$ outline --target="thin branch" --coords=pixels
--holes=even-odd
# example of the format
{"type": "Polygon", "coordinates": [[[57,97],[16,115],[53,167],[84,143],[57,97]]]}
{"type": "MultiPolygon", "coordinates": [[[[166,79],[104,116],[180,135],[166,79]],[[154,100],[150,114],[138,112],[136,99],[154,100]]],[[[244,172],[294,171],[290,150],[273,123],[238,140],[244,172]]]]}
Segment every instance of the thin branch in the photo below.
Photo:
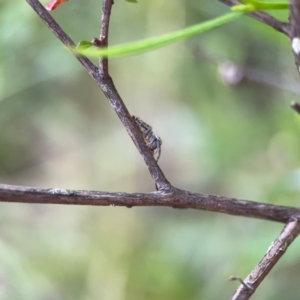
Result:
{"type": "MultiPolygon", "coordinates": [[[[101,27],[100,32],[100,40],[99,38],[102,47],[107,47],[108,45],[108,36],[109,30],[110,18],[112,6],[115,2],[112,0],[103,0],[102,7],[101,27]]],[[[106,58],[100,57],[99,60],[99,70],[100,74],[104,77],[109,76],[108,71],[108,59],[106,58]]]]}
{"type": "Polygon", "coordinates": [[[252,287],[251,287],[244,282],[243,279],[237,276],[230,276],[229,281],[239,281],[245,288],[246,289],[252,289],[252,287]]]}
{"type": "MultiPolygon", "coordinates": [[[[288,36],[289,36],[289,24],[280,21],[268,14],[264,12],[252,12],[254,13],[250,13],[247,15],[271,27],[277,31],[278,31],[288,36]]],[[[229,6],[233,6],[236,5],[241,4],[241,3],[235,0],[218,0],[221,2],[229,6]]]]}
{"type": "MultiPolygon", "coordinates": [[[[157,164],[156,160],[154,159],[153,154],[147,146],[140,130],[136,123],[135,123],[123,101],[115,87],[113,81],[108,72],[108,59],[104,58],[100,58],[99,63],[100,87],[108,99],[111,105],[119,117],[133,141],[143,157],[148,167],[150,173],[156,184],[157,190],[169,191],[172,187],[157,164]]],[[[103,47],[108,47],[108,34],[111,11],[113,3],[113,0],[103,0],[102,11],[102,18],[100,33],[100,41],[103,47]]]]}
{"type": "MultiPolygon", "coordinates": [[[[141,133],[138,127],[132,118],[128,110],[117,91],[112,80],[108,74],[107,64],[105,68],[105,60],[101,61],[104,65],[100,66],[100,70],[90,62],[87,58],[77,55],[74,51],[75,44],[56,22],[38,0],[26,0],[30,6],[34,9],[39,16],[55,35],[76,57],[92,77],[97,83],[109,101],[111,105],[119,117],[143,158],[153,179],[155,182],[158,190],[168,191],[172,188],[170,184],[159,167],[151,151],[147,146],[141,133]]],[[[103,0],[103,15],[102,20],[106,23],[101,26],[102,30],[101,31],[104,37],[104,41],[108,39],[107,32],[108,32],[110,9],[112,4],[112,0],[103,0]]]]}
{"type": "Polygon", "coordinates": [[[245,300],[249,299],[263,280],[268,274],[278,261],[285,252],[290,244],[291,244],[300,233],[300,229],[299,214],[297,217],[291,218],[285,226],[278,238],[273,242],[267,251],[263,258],[259,263],[243,282],[238,288],[230,300],[245,300]]]}
{"type": "Polygon", "coordinates": [[[289,36],[291,41],[291,44],[298,72],[300,73],[300,4],[299,0],[290,0],[289,2],[290,16],[289,14],[290,26],[290,32],[289,36]]]}
{"type": "Polygon", "coordinates": [[[300,209],[291,207],[287,207],[242,200],[226,197],[187,192],[183,190],[173,188],[171,192],[135,193],[113,193],[97,191],[68,190],[55,188],[47,189],[7,185],[0,185],[0,202],[38,203],[45,204],[93,205],[96,206],[123,206],[127,207],[140,206],[160,206],[178,208],[188,208],[216,212],[245,217],[261,219],[286,223],[291,217],[300,215],[300,209]]]}

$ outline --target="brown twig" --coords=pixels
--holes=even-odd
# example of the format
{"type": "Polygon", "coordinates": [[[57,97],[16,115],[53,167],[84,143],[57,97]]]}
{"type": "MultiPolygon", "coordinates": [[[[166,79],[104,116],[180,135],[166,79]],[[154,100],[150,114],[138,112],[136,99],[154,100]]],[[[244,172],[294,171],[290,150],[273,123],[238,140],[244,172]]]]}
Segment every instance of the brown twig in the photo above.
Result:
{"type": "Polygon", "coordinates": [[[273,242],[262,259],[259,263],[243,282],[245,284],[241,284],[235,292],[231,299],[232,300],[245,300],[249,299],[263,280],[285,252],[289,246],[300,233],[300,224],[299,219],[300,215],[299,214],[293,218],[291,218],[285,226],[278,238],[273,242]]]}
{"type": "MultiPolygon", "coordinates": [[[[100,60],[100,67],[99,69],[90,62],[87,58],[77,55],[74,49],[75,44],[56,22],[43,6],[42,6],[38,0],[26,0],[30,6],[34,9],[39,16],[55,35],[76,57],[92,77],[97,83],[109,101],[111,105],[119,117],[136,146],[143,157],[150,173],[157,186],[158,190],[168,191],[172,188],[170,184],[159,167],[150,150],[145,143],[143,136],[135,122],[133,120],[128,110],[116,89],[113,82],[108,73],[108,69],[107,60],[103,59],[100,60]]],[[[112,0],[103,0],[103,6],[101,32],[100,38],[102,38],[104,46],[107,45],[109,22],[112,0]]]]}
{"type": "Polygon", "coordinates": [[[251,287],[245,283],[243,279],[241,277],[235,276],[230,276],[229,281],[238,281],[247,289],[252,289],[252,287],[251,287]]]}
{"type": "MultiPolygon", "coordinates": [[[[137,125],[133,120],[128,110],[115,87],[113,81],[108,72],[108,58],[99,58],[99,64],[100,86],[104,94],[105,94],[113,108],[119,117],[133,141],[143,157],[154,180],[159,191],[160,190],[167,191],[171,189],[171,185],[170,184],[157,164],[152,153],[148,148],[140,131],[137,125]]],[[[102,11],[102,18],[100,33],[100,39],[103,48],[108,46],[108,35],[111,11],[113,3],[113,0],[103,0],[102,11]]]]}
{"type": "Polygon", "coordinates": [[[300,209],[291,207],[287,207],[242,200],[226,197],[187,192],[182,190],[173,188],[171,192],[135,193],[112,193],[96,191],[64,190],[66,189],[46,189],[6,185],[0,185],[0,202],[11,202],[30,203],[53,204],[85,205],[104,206],[123,206],[127,207],[140,206],[160,206],[178,208],[189,208],[222,213],[239,216],[275,221],[285,223],[292,217],[296,215],[300,215],[300,209]]]}
{"type": "Polygon", "coordinates": [[[289,8],[290,12],[289,16],[290,26],[289,35],[293,52],[295,58],[295,62],[297,67],[298,72],[300,73],[300,4],[299,0],[290,0],[289,3],[289,8]]]}
{"type": "MultiPolygon", "coordinates": [[[[250,13],[247,15],[271,27],[277,31],[278,31],[288,36],[289,36],[289,24],[280,21],[268,14],[264,12],[252,12],[254,13],[250,13]]],[[[241,3],[235,0],[218,0],[221,2],[229,6],[233,6],[236,5],[241,4],[241,3]]]]}
{"type": "MultiPolygon", "coordinates": [[[[108,45],[108,36],[109,30],[110,18],[112,6],[115,2],[112,0],[103,0],[102,7],[102,13],[101,22],[100,35],[99,39],[102,45],[102,47],[107,47],[108,45]]],[[[99,68],[100,76],[104,77],[108,77],[109,76],[108,69],[108,59],[106,58],[100,57],[99,60],[99,68]]]]}

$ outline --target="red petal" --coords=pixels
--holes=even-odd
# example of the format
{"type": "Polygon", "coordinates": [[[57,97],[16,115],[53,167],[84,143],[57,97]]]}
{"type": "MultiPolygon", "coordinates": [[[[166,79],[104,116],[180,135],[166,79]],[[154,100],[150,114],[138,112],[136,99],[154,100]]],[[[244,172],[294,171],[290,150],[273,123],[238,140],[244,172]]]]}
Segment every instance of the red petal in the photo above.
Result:
{"type": "Polygon", "coordinates": [[[50,2],[46,5],[46,9],[49,10],[54,10],[61,4],[68,1],[69,0],[54,0],[50,2]]]}

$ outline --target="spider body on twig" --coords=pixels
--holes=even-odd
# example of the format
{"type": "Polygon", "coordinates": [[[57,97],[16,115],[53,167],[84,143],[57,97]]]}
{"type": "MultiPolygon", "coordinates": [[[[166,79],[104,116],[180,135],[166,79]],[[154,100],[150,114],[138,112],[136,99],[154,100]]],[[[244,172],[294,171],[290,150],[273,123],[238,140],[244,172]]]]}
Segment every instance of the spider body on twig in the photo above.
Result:
{"type": "Polygon", "coordinates": [[[152,152],[154,156],[157,154],[156,162],[159,158],[161,154],[161,148],[162,142],[161,138],[154,134],[152,130],[152,127],[146,123],[140,118],[135,116],[132,116],[132,117],[138,126],[142,133],[147,146],[152,152]]]}

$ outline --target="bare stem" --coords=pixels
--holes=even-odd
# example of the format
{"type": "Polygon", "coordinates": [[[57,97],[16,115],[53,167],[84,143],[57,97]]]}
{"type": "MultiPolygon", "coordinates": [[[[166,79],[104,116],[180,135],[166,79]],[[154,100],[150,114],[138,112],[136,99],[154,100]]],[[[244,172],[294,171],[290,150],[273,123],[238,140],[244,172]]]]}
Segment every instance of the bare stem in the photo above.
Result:
{"type": "Polygon", "coordinates": [[[290,23],[290,28],[289,35],[293,52],[295,58],[295,62],[297,67],[298,72],[300,73],[300,1],[298,0],[289,0],[289,5],[290,13],[289,17],[290,23]]]}
{"type": "MultiPolygon", "coordinates": [[[[112,6],[114,4],[114,0],[103,0],[102,9],[101,25],[100,32],[100,40],[102,47],[107,47],[108,45],[108,36],[109,30],[110,18],[112,6]]],[[[104,77],[109,76],[108,71],[108,59],[106,58],[100,57],[99,60],[99,70],[102,77],[104,77]]]]}
{"type": "Polygon", "coordinates": [[[262,259],[259,263],[247,277],[235,292],[231,299],[232,300],[245,300],[249,299],[263,280],[268,274],[288,248],[288,247],[300,233],[300,229],[299,214],[293,218],[291,218],[285,226],[278,238],[273,242],[262,259]]]}
{"type": "MultiPolygon", "coordinates": [[[[159,167],[151,152],[147,146],[140,130],[132,118],[127,108],[115,87],[113,81],[108,72],[108,58],[99,58],[99,72],[100,78],[99,85],[117,114],[139,151],[144,158],[144,160],[148,167],[150,173],[155,182],[158,190],[168,191],[172,188],[170,184],[159,167]]],[[[108,47],[108,35],[111,12],[113,0],[103,0],[100,36],[100,41],[103,47],[108,47]]]]}
{"type": "Polygon", "coordinates": [[[0,185],[0,202],[11,202],[30,203],[53,204],[85,205],[104,206],[123,206],[127,207],[140,206],[160,206],[178,208],[188,208],[216,212],[245,217],[261,219],[286,223],[291,217],[300,215],[300,209],[291,207],[280,206],[236,199],[226,197],[187,192],[183,190],[173,188],[171,192],[135,193],[113,193],[97,191],[88,191],[57,189],[53,188],[47,189],[6,185],[0,185]]]}

